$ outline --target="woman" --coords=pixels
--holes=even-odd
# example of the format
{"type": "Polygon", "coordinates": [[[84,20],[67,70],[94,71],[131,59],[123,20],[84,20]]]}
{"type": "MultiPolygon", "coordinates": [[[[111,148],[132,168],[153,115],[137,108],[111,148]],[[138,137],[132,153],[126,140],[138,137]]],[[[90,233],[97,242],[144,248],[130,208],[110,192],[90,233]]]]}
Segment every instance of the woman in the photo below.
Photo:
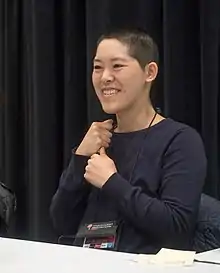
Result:
{"type": "Polygon", "coordinates": [[[160,248],[165,247],[181,249],[191,249],[198,208],[206,173],[206,160],[203,145],[200,137],[194,129],[168,118],[164,118],[154,110],[150,100],[150,92],[151,86],[158,73],[158,50],[153,40],[145,33],[141,31],[119,31],[104,35],[98,41],[92,76],[94,88],[104,111],[109,114],[116,114],[117,122],[117,127],[109,120],[93,123],[79,146],[72,151],[72,158],[68,167],[62,175],[59,187],[52,201],[51,210],[54,225],[60,234],[77,234],[77,238],[83,237],[83,246],[90,247],[113,249],[124,252],[139,253],[156,253],[160,248]]]}

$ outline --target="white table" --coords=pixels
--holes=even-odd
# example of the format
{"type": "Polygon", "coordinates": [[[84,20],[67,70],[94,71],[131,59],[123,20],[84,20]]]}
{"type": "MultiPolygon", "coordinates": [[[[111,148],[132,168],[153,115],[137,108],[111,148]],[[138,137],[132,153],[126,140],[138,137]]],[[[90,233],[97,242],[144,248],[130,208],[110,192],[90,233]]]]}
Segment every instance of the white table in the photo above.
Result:
{"type": "MultiPolygon", "coordinates": [[[[194,272],[205,273],[211,271],[211,273],[220,273],[220,266],[216,265],[200,264],[196,263],[189,267],[163,267],[152,265],[144,268],[133,261],[134,255],[130,254],[119,253],[100,250],[85,249],[76,247],[51,244],[26,241],[11,239],[0,238],[0,273],[7,273],[64,273],[99,273],[103,272],[108,273],[124,273],[122,272],[131,273],[174,273],[178,272],[179,273],[185,272],[190,273],[196,273],[194,272]]],[[[215,252],[215,260],[219,258],[220,261],[220,249],[219,252],[215,252]]],[[[209,255],[209,259],[213,257],[210,251],[209,255]]],[[[205,259],[204,253],[200,258],[205,259]]]]}

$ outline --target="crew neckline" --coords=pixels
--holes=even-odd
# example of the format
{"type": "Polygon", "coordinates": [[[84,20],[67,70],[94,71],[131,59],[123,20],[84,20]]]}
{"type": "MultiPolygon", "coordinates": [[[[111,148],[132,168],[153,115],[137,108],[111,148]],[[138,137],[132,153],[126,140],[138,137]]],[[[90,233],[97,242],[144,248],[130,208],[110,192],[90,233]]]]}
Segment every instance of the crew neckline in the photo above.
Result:
{"type": "Polygon", "coordinates": [[[113,132],[113,135],[116,136],[126,136],[136,134],[137,134],[147,131],[145,130],[149,131],[155,128],[159,127],[165,123],[171,120],[170,118],[164,118],[164,119],[155,124],[148,128],[145,128],[138,130],[126,132],[113,132]]]}

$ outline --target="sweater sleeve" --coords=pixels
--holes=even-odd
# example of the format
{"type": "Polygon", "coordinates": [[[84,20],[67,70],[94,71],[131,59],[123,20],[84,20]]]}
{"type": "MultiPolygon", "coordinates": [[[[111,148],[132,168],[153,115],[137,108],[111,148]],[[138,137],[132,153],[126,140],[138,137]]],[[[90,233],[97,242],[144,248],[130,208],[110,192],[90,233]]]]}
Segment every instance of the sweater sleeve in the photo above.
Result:
{"type": "Polygon", "coordinates": [[[88,196],[90,192],[90,185],[84,181],[84,172],[86,164],[87,164],[88,158],[84,156],[77,155],[73,153],[68,167],[63,173],[60,179],[59,187],[52,200],[50,208],[50,215],[51,215],[54,227],[60,235],[63,234],[75,234],[86,209],[88,196]]]}
{"type": "Polygon", "coordinates": [[[158,198],[153,198],[147,195],[140,187],[132,185],[117,173],[111,176],[102,189],[102,191],[116,201],[123,217],[128,220],[135,227],[141,231],[161,241],[166,241],[168,237],[172,236],[179,239],[184,234],[188,234],[192,232],[195,224],[195,219],[200,201],[201,194],[206,174],[206,159],[203,144],[201,138],[193,128],[188,127],[178,132],[169,145],[162,159],[162,178],[158,198]]]}

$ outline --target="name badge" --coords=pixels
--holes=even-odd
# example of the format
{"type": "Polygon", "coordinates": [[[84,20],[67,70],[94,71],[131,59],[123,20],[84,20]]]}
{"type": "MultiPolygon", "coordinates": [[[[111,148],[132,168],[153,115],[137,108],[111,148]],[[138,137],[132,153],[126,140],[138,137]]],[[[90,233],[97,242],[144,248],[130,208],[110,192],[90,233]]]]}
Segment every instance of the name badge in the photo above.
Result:
{"type": "Polygon", "coordinates": [[[112,222],[103,222],[86,224],[80,227],[78,232],[77,235],[78,238],[84,238],[83,245],[83,247],[87,248],[104,249],[108,249],[112,250],[115,249],[116,245],[117,236],[118,224],[114,221],[110,221],[112,222]]]}

